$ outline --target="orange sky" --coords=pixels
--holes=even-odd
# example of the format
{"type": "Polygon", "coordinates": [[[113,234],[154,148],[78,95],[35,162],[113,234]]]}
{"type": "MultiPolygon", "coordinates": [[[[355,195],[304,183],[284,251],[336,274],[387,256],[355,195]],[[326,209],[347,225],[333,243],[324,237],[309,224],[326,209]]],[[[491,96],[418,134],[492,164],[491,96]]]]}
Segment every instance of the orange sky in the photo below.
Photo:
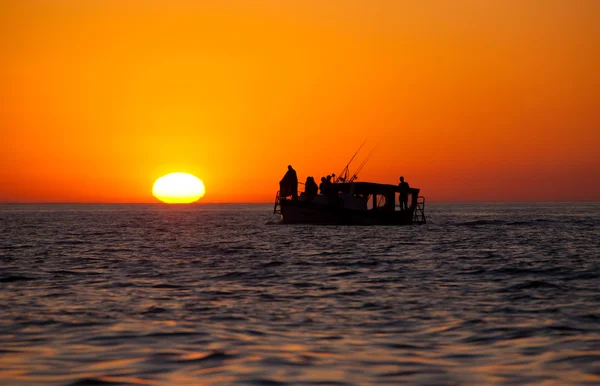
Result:
{"type": "Polygon", "coordinates": [[[151,195],[152,182],[165,173],[176,171],[192,172],[205,182],[207,192],[203,202],[271,202],[288,164],[294,165],[300,179],[339,172],[365,138],[370,138],[355,165],[377,144],[375,153],[359,178],[395,184],[401,174],[431,201],[600,200],[600,1],[594,0],[447,0],[431,1],[369,0],[222,0],[216,1],[168,0],[0,0],[0,202],[157,202],[151,195]]]}

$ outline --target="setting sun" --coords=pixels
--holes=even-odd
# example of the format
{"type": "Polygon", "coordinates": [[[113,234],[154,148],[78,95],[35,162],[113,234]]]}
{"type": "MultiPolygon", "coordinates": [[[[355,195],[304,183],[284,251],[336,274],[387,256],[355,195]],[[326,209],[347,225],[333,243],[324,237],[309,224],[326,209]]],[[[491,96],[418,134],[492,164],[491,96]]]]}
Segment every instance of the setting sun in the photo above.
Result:
{"type": "Polygon", "coordinates": [[[177,173],[171,173],[157,179],[154,184],[152,191],[154,196],[158,199],[166,203],[180,203],[182,204],[195,202],[205,195],[205,188],[203,183],[199,178],[187,173],[175,172],[177,173]]]}

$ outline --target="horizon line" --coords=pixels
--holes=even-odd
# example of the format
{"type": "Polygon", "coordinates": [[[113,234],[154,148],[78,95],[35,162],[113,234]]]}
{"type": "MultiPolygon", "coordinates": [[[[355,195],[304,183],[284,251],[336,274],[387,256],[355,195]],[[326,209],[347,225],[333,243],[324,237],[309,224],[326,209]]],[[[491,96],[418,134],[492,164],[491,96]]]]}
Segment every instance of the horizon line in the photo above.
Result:
{"type": "MultiPolygon", "coordinates": [[[[240,205],[272,205],[274,202],[203,202],[181,203],[147,202],[98,202],[94,201],[86,202],[75,202],[67,201],[63,202],[59,201],[54,202],[41,202],[29,201],[25,202],[13,201],[7,201],[5,202],[0,202],[0,205],[149,205],[172,206],[187,206],[210,205],[225,205],[229,204],[240,205]]],[[[429,203],[451,204],[472,203],[576,203],[580,202],[585,203],[596,202],[600,202],[600,198],[596,199],[570,200],[526,200],[512,201],[488,200],[442,201],[426,201],[429,203]]]]}

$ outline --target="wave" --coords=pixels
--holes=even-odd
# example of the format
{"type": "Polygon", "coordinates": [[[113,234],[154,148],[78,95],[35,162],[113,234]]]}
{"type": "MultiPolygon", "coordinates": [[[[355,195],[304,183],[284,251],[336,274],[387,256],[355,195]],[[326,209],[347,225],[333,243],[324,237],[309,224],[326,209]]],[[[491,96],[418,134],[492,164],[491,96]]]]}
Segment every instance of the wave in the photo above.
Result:
{"type": "Polygon", "coordinates": [[[525,290],[534,289],[555,289],[566,290],[567,288],[566,286],[542,280],[532,280],[512,285],[500,290],[502,292],[508,292],[525,290]]]}
{"type": "Polygon", "coordinates": [[[553,220],[545,219],[539,218],[541,219],[523,220],[503,220],[499,219],[479,220],[474,220],[456,223],[453,225],[460,226],[479,226],[496,225],[503,226],[501,225],[516,226],[536,226],[541,224],[539,223],[549,223],[556,222],[553,220]]]}
{"type": "Polygon", "coordinates": [[[100,379],[94,378],[84,378],[71,383],[67,385],[70,386],[117,386],[134,385],[133,383],[115,382],[109,381],[105,381],[100,379]]]}
{"type": "Polygon", "coordinates": [[[24,281],[28,281],[37,280],[37,278],[30,277],[18,275],[11,275],[6,277],[0,278],[0,283],[11,283],[24,281]]]}

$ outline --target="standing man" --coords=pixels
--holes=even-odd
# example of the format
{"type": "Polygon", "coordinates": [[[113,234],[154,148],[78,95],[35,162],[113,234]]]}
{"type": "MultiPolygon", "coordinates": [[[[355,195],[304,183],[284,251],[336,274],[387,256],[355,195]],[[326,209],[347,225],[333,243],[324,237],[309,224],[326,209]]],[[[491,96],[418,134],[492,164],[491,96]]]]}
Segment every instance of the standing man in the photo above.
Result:
{"type": "Polygon", "coordinates": [[[408,197],[410,188],[408,183],[404,181],[404,177],[400,176],[399,190],[400,210],[407,210],[408,208],[408,197]]]}
{"type": "Polygon", "coordinates": [[[280,195],[285,196],[291,195],[293,200],[296,200],[298,197],[298,180],[296,171],[292,167],[291,165],[288,165],[288,170],[280,182],[280,195]]]}

